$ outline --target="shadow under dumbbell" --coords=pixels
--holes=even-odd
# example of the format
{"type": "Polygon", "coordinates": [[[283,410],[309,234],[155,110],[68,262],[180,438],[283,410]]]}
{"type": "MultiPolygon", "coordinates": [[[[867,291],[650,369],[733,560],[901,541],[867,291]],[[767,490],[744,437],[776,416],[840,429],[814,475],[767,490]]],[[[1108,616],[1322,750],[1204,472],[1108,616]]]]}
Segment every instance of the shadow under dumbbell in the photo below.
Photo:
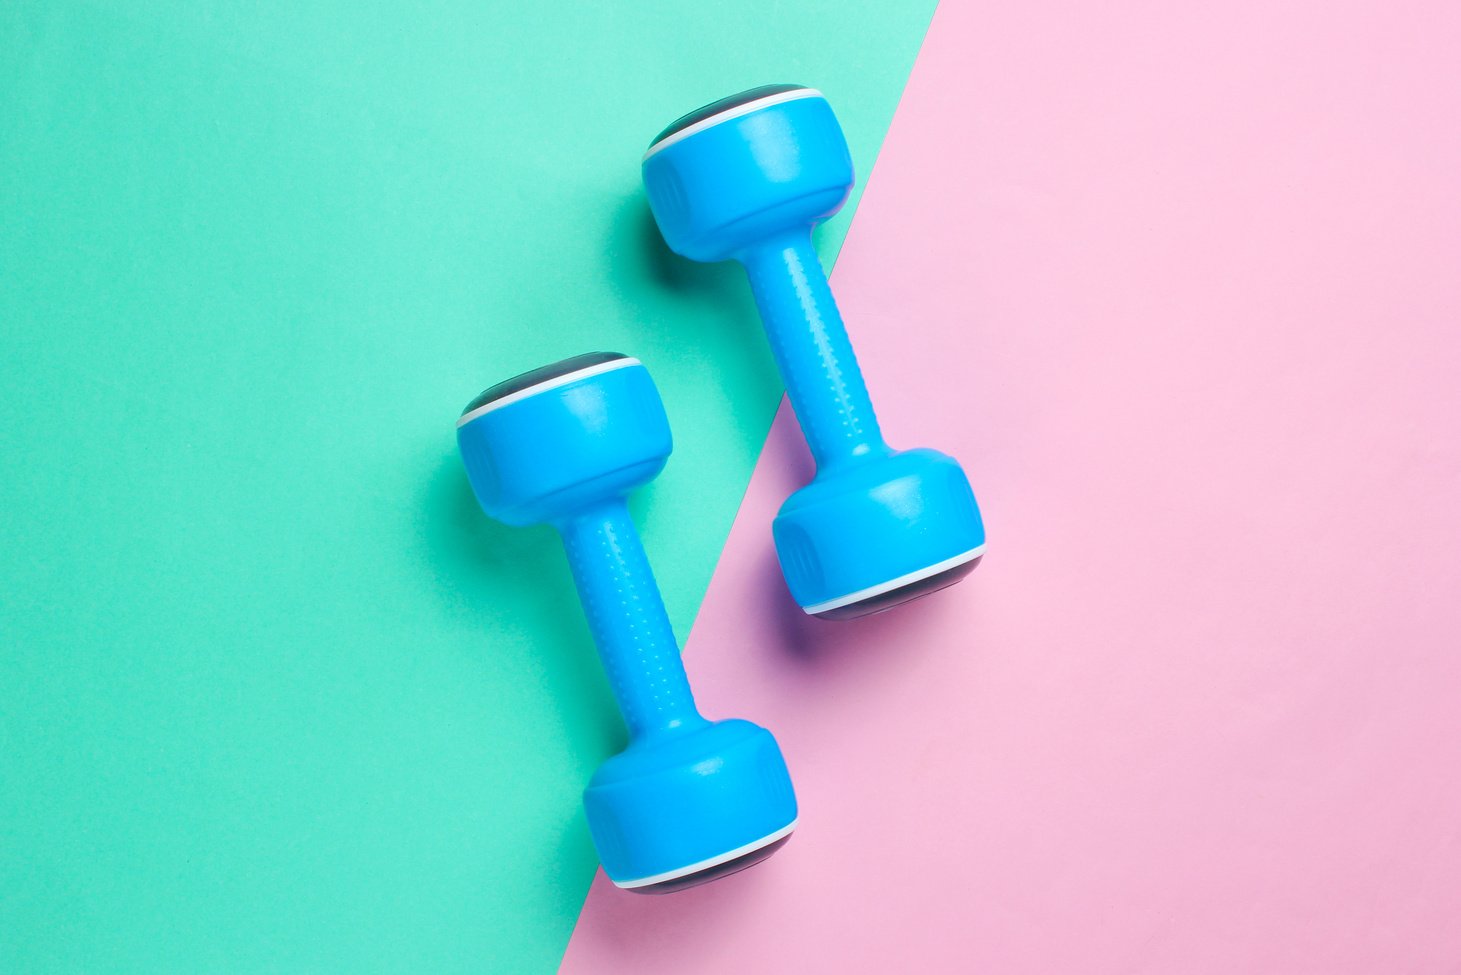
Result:
{"type": "Polygon", "coordinates": [[[715,296],[713,300],[744,303],[748,325],[760,333],[760,324],[752,302],[747,302],[742,272],[733,265],[712,265],[689,261],[673,253],[666,244],[655,222],[641,188],[636,187],[614,216],[610,239],[616,259],[616,273],[644,279],[643,283],[677,292],[695,292],[695,301],[705,301],[707,293],[715,296]]]}
{"type": "Polygon", "coordinates": [[[670,313],[650,316],[644,321],[645,327],[661,333],[677,347],[695,343],[703,349],[707,361],[715,362],[727,375],[754,376],[756,395],[772,404],[783,386],[772,359],[766,354],[763,330],[753,297],[745,283],[743,271],[733,264],[706,264],[687,260],[669,250],[655,223],[641,189],[634,190],[616,212],[608,232],[613,276],[626,294],[656,294],[672,300],[670,313]],[[716,330],[710,334],[706,330],[707,323],[716,330]]]}
{"type": "MultiPolygon", "coordinates": [[[[777,593],[775,615],[781,645],[795,661],[829,674],[848,669],[859,669],[869,662],[881,666],[888,655],[902,656],[923,654],[938,643],[923,638],[920,634],[926,628],[933,631],[945,626],[947,614],[965,612],[958,604],[973,598],[946,586],[951,591],[940,600],[915,599],[912,611],[901,609],[909,603],[898,604],[887,611],[865,616],[845,624],[830,622],[805,613],[787,593],[777,593]]],[[[779,582],[780,571],[773,552],[768,551],[765,575],[769,581],[779,582]]],[[[932,595],[941,590],[930,590],[926,595],[932,595]]]]}

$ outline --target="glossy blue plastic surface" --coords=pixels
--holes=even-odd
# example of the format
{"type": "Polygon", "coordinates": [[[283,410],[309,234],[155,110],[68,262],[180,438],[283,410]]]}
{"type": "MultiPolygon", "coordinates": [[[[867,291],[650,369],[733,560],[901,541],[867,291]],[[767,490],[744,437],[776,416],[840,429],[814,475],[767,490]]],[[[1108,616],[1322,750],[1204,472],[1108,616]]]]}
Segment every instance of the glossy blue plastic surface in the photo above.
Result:
{"type": "Polygon", "coordinates": [[[966,476],[956,460],[929,449],[895,452],[885,443],[844,324],[810,239],[811,227],[841,207],[855,179],[845,139],[828,103],[817,93],[807,90],[747,104],[651,146],[642,167],[650,207],[670,248],[700,262],[736,259],[744,265],[790,400],[818,466],[817,478],[786,501],[773,526],[780,565],[793,596],[808,613],[844,618],[883,609],[955,581],[978,561],[985,543],[984,525],[966,476]]]}
{"type": "Polygon", "coordinates": [[[697,711],[671,627],[648,561],[624,501],[627,492],[655,477],[671,452],[670,432],[660,398],[646,369],[630,359],[611,368],[520,395],[466,418],[458,428],[459,447],[475,494],[488,514],[512,525],[550,522],[559,529],[588,623],[632,739],[629,746],[597,770],[583,796],[589,826],[606,873],[617,884],[642,889],[714,874],[719,862],[787,833],[798,813],[789,775],[775,739],[764,729],[743,720],[710,722],[697,711]]]}

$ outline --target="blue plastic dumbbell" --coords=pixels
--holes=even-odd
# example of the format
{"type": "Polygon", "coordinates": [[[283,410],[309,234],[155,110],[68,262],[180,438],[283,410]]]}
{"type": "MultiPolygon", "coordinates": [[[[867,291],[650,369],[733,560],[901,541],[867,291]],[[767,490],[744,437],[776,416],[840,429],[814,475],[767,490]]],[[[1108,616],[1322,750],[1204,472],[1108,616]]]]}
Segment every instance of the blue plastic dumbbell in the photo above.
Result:
{"type": "Polygon", "coordinates": [[[830,106],[818,91],[793,84],[753,89],[703,107],[671,124],[653,140],[643,160],[643,175],[652,212],[671,250],[696,261],[739,260],[744,266],[793,407],[818,466],[816,479],[786,500],[772,526],[779,559],[792,595],[807,614],[835,620],[867,615],[949,586],[973,570],[985,551],[985,530],[966,475],[955,459],[929,449],[894,451],[884,442],[855,356],[809,235],[813,226],[841,208],[855,180],[847,144],[830,106]]]}
{"type": "Polygon", "coordinates": [[[662,401],[646,369],[635,359],[614,353],[589,353],[543,367],[490,387],[468,405],[457,424],[458,444],[475,494],[488,515],[513,526],[551,522],[560,531],[587,620],[632,739],[628,747],[598,768],[583,795],[588,824],[606,874],[617,886],[654,894],[681,889],[732,873],[765,859],[787,841],[796,824],[797,808],[791,781],[779,747],[770,732],[745,720],[708,721],[697,711],[669,620],[625,501],[626,492],[655,478],[673,449],[662,401]]]}

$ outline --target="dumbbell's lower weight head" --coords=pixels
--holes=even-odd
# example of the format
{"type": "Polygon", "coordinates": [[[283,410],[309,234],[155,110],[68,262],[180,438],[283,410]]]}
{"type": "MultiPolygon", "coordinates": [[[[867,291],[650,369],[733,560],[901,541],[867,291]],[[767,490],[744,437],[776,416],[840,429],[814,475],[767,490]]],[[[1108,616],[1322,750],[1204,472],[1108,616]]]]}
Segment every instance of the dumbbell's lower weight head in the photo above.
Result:
{"type": "Polygon", "coordinates": [[[457,424],[458,441],[473,490],[486,513],[508,524],[525,525],[554,520],[591,500],[623,493],[654,478],[662,468],[673,447],[667,417],[650,375],[638,360],[616,353],[601,352],[577,356],[525,373],[487,389],[467,406],[457,424]]]}
{"type": "Polygon", "coordinates": [[[966,476],[957,461],[937,451],[919,448],[820,472],[815,482],[796,492],[783,505],[772,527],[778,555],[790,592],[806,613],[828,619],[847,619],[879,612],[953,584],[974,569],[984,552],[985,536],[982,519],[966,476]]]}
{"type": "Polygon", "coordinates": [[[644,893],[664,893],[712,880],[751,866],[769,856],[787,841],[796,824],[797,808],[790,776],[777,743],[768,731],[747,721],[732,719],[638,741],[600,766],[583,795],[589,826],[606,873],[618,886],[644,893]]]}
{"type": "Polygon", "coordinates": [[[667,243],[677,253],[698,261],[723,261],[753,243],[788,227],[809,226],[839,210],[855,180],[847,143],[829,104],[817,90],[794,85],[774,85],[750,90],[703,107],[672,124],[653,141],[643,161],[643,174],[651,209],[667,243]]]}

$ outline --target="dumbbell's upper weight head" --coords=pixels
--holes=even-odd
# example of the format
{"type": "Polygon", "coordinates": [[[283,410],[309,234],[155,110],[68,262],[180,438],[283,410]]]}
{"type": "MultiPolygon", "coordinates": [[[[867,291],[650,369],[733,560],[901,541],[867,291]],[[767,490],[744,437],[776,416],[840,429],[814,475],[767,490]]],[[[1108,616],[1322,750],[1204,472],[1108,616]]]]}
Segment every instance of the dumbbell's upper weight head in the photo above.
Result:
{"type": "Polygon", "coordinates": [[[673,449],[667,417],[650,375],[638,360],[616,353],[601,352],[577,356],[527,372],[487,389],[466,407],[457,427],[459,445],[474,493],[487,513],[508,524],[527,525],[562,518],[590,502],[626,492],[656,477],[673,449]]]}
{"type": "Polygon", "coordinates": [[[774,85],[750,90],[703,107],[672,124],[654,140],[644,158],[643,173],[652,212],[671,250],[698,261],[729,259],[748,246],[782,230],[812,224],[838,211],[855,181],[847,143],[829,104],[816,90],[794,85],[774,85]]]}

